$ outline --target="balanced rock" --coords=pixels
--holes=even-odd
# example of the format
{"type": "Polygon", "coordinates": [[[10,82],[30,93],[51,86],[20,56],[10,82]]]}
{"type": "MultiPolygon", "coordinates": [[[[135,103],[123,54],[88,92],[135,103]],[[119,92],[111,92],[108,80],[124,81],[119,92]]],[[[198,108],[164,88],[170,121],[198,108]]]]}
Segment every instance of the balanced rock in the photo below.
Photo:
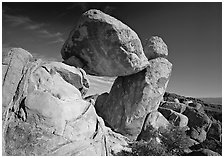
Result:
{"type": "Polygon", "coordinates": [[[170,109],[160,107],[159,109],[158,107],[158,110],[169,122],[175,126],[183,127],[187,126],[188,122],[188,118],[184,115],[180,113],[174,111],[170,109]]]}
{"type": "Polygon", "coordinates": [[[146,115],[152,111],[157,110],[159,105],[167,86],[171,72],[172,65],[169,61],[164,58],[157,58],[149,61],[149,66],[145,69],[135,74],[127,76],[122,76],[117,78],[114,83],[108,96],[105,101],[103,105],[94,105],[99,113],[99,115],[103,117],[106,122],[110,124],[115,131],[119,132],[132,139],[136,139],[136,138],[141,131],[146,115]]]}
{"type": "MultiPolygon", "coordinates": [[[[115,133],[107,127],[105,125],[103,120],[96,113],[93,104],[84,100],[79,89],[87,83],[83,74],[82,70],[67,66],[61,63],[49,62],[44,62],[38,59],[37,61],[29,62],[25,72],[23,72],[19,82],[15,82],[16,91],[11,87],[2,87],[8,90],[6,94],[12,94],[12,99],[7,105],[4,111],[2,133],[3,137],[2,141],[3,151],[3,155],[29,156],[33,155],[54,156],[59,155],[64,156],[68,155],[71,156],[80,155],[91,156],[89,155],[102,156],[111,155],[126,148],[128,139],[120,134],[115,133]]],[[[17,52],[18,60],[12,60],[10,65],[13,65],[21,59],[28,59],[24,58],[29,54],[25,51],[17,52]]],[[[6,71],[5,76],[17,76],[22,73],[14,67],[13,71],[6,71]]],[[[3,96],[3,102],[6,103],[5,99],[8,99],[3,96]]],[[[20,70],[21,66],[17,68],[20,70]]],[[[5,81],[11,80],[9,78],[5,81]]]]}
{"type": "Polygon", "coordinates": [[[143,47],[144,48],[144,52],[146,56],[148,59],[149,60],[159,57],[164,57],[165,59],[168,55],[168,48],[167,46],[162,39],[163,38],[161,38],[157,36],[152,36],[151,38],[147,39],[143,47]]]}
{"type": "Polygon", "coordinates": [[[104,76],[120,76],[129,75],[140,71],[147,67],[148,62],[143,50],[140,39],[136,33],[129,27],[118,20],[98,10],[92,9],[83,14],[78,22],[77,27],[72,30],[61,51],[61,53],[65,63],[71,65],[82,68],[89,74],[104,76]]]}

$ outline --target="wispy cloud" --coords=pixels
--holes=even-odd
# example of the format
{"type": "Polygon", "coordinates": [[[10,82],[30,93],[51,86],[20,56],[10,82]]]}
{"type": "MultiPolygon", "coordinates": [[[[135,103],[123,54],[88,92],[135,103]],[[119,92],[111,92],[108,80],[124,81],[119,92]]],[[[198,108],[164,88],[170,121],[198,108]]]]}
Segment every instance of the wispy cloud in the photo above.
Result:
{"type": "Polygon", "coordinates": [[[56,44],[61,43],[62,45],[65,41],[63,38],[59,37],[57,39],[50,42],[47,44],[56,44]]]}
{"type": "Polygon", "coordinates": [[[28,17],[23,16],[19,16],[11,15],[4,13],[3,16],[3,20],[4,18],[5,22],[11,23],[9,24],[14,27],[21,25],[27,24],[33,21],[28,17]]]}
{"type": "Polygon", "coordinates": [[[79,9],[83,12],[87,11],[90,7],[88,3],[86,2],[75,2],[71,5],[70,5],[65,9],[68,11],[64,11],[58,15],[58,17],[62,17],[66,15],[75,9],[79,9]]]}
{"type": "Polygon", "coordinates": [[[31,30],[36,30],[41,28],[46,25],[43,23],[39,23],[41,24],[30,24],[25,27],[26,29],[31,30]]]}
{"type": "Polygon", "coordinates": [[[74,3],[66,8],[67,10],[71,10],[76,8],[80,8],[82,11],[86,11],[89,7],[88,3],[84,2],[74,2],[74,3]]]}
{"type": "Polygon", "coordinates": [[[23,29],[34,31],[36,32],[38,37],[48,39],[46,40],[51,41],[47,44],[50,44],[63,43],[65,40],[62,38],[63,34],[59,32],[51,32],[46,29],[46,25],[48,24],[43,23],[39,23],[32,20],[28,17],[27,16],[13,15],[8,14],[5,10],[3,13],[3,18],[4,22],[9,23],[9,26],[14,27],[22,26],[23,29]]]}
{"type": "Polygon", "coordinates": [[[47,43],[49,44],[53,44],[64,43],[65,41],[62,37],[63,34],[59,32],[54,33],[50,33],[50,32],[44,29],[40,30],[39,29],[39,33],[38,31],[40,37],[45,38],[51,39],[53,40],[47,43]]]}
{"type": "Polygon", "coordinates": [[[49,38],[60,37],[62,36],[62,33],[59,32],[55,33],[51,33],[47,30],[45,29],[41,29],[43,30],[39,30],[38,33],[39,33],[41,37],[45,38],[49,38]]]}

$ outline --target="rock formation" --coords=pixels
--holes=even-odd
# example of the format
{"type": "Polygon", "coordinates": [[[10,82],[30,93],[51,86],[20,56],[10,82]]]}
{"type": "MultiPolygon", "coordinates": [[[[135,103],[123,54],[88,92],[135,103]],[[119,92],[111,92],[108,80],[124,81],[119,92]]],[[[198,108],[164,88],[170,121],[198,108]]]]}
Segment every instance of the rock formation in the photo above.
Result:
{"type": "Polygon", "coordinates": [[[206,138],[206,133],[208,130],[211,124],[211,121],[209,117],[204,113],[198,111],[191,107],[187,106],[185,111],[182,114],[188,117],[189,121],[188,124],[189,129],[190,127],[189,135],[192,137],[190,138],[197,140],[195,141],[203,142],[206,138]]]}
{"type": "Polygon", "coordinates": [[[168,54],[167,46],[160,37],[154,36],[147,40],[143,48],[137,34],[126,25],[120,21],[98,10],[92,9],[83,14],[78,22],[77,27],[72,30],[61,51],[64,62],[53,62],[33,59],[30,53],[20,48],[11,49],[2,62],[2,147],[3,155],[30,156],[36,155],[43,156],[110,156],[125,150],[130,152],[130,144],[143,140],[149,145],[153,137],[159,147],[167,147],[163,143],[181,143],[186,149],[185,155],[220,155],[221,127],[220,111],[217,115],[218,122],[215,115],[210,114],[203,103],[191,98],[165,93],[167,85],[171,75],[172,65],[166,58],[168,54]],[[85,96],[91,84],[86,74],[92,74],[100,76],[112,76],[116,78],[109,93],[97,94],[90,96],[85,96]],[[213,150],[219,153],[214,152],[208,149],[203,149],[205,143],[211,144],[213,150]],[[164,140],[163,134],[168,134],[164,140]]]}
{"type": "Polygon", "coordinates": [[[151,38],[147,39],[143,47],[144,48],[144,52],[146,56],[148,59],[149,60],[159,57],[164,57],[165,59],[168,55],[168,48],[167,46],[162,39],[163,38],[161,38],[157,36],[152,36],[151,38]]]}
{"type": "Polygon", "coordinates": [[[118,20],[98,10],[93,9],[84,13],[78,22],[77,27],[72,30],[70,34],[61,51],[61,53],[65,63],[71,65],[82,68],[89,74],[104,76],[121,76],[128,75],[139,72],[144,69],[147,65],[147,59],[143,51],[142,45],[140,40],[137,34],[129,27],[118,20]]]}
{"type": "Polygon", "coordinates": [[[167,60],[163,58],[157,58],[149,61],[149,66],[145,69],[135,74],[127,76],[121,76],[116,79],[112,87],[110,92],[103,105],[96,104],[95,106],[100,115],[112,126],[114,130],[127,136],[132,139],[136,139],[138,135],[141,131],[143,124],[147,114],[153,111],[157,110],[166,88],[168,82],[170,77],[172,64],[167,60]]]}
{"type": "Polygon", "coordinates": [[[156,130],[162,130],[167,129],[170,125],[169,121],[159,112],[158,111],[154,111],[152,112],[147,115],[144,123],[140,134],[138,136],[137,140],[147,140],[145,141],[149,140],[155,136],[151,134],[156,130]]]}
{"type": "Polygon", "coordinates": [[[180,113],[174,111],[170,109],[160,107],[158,110],[167,120],[175,126],[184,127],[188,125],[188,117],[180,113]]]}
{"type": "Polygon", "coordinates": [[[9,54],[9,57],[4,60],[5,69],[4,73],[3,88],[4,92],[3,99],[3,155],[64,155],[110,155],[119,151],[127,145],[127,138],[112,131],[104,125],[104,121],[96,114],[93,104],[82,99],[82,95],[83,89],[87,90],[89,84],[87,79],[83,70],[68,66],[58,62],[45,62],[41,60],[31,61],[32,57],[27,51],[20,49],[12,49],[9,54]]]}

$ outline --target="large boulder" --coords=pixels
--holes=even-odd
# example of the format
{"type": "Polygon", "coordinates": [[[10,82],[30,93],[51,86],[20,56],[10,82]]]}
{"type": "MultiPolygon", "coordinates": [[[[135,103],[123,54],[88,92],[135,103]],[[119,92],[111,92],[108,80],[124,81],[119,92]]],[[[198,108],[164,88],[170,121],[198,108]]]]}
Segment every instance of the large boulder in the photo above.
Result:
{"type": "Polygon", "coordinates": [[[161,101],[160,107],[170,109],[179,113],[182,113],[184,110],[185,112],[185,110],[187,106],[186,104],[174,102],[167,101],[163,101],[162,103],[161,101]]]}
{"type": "MultiPolygon", "coordinates": [[[[96,113],[93,104],[84,100],[79,89],[84,76],[82,76],[81,70],[66,66],[60,63],[48,63],[38,60],[34,62],[30,62],[19,83],[15,83],[17,88],[16,92],[8,90],[12,95],[12,100],[7,106],[4,112],[2,133],[3,137],[2,141],[3,151],[3,155],[29,156],[38,155],[45,155],[54,156],[59,155],[63,156],[70,155],[101,156],[112,155],[112,154],[126,149],[128,139],[125,137],[112,131],[112,130],[105,126],[104,121],[96,113]]],[[[14,65],[17,60],[10,64],[14,65]]],[[[4,103],[6,98],[3,98],[4,103]]]]}
{"type": "Polygon", "coordinates": [[[102,116],[106,122],[108,122],[114,130],[123,134],[127,136],[131,139],[135,139],[141,131],[146,115],[152,111],[157,110],[159,105],[167,86],[171,72],[172,65],[169,61],[164,58],[157,58],[149,61],[149,66],[145,69],[135,74],[127,76],[118,77],[115,81],[108,96],[103,104],[100,105],[96,104],[95,106],[100,116],[102,116]]]}
{"type": "Polygon", "coordinates": [[[214,119],[213,118],[212,123],[207,133],[207,137],[210,138],[216,139],[218,141],[222,142],[222,124],[221,122],[214,119]]]}
{"type": "Polygon", "coordinates": [[[189,106],[187,106],[185,110],[182,114],[188,117],[188,127],[191,129],[188,131],[188,135],[193,139],[199,142],[203,142],[206,138],[206,134],[210,127],[212,122],[210,118],[206,115],[206,113],[201,112],[194,108],[189,106]]]}
{"type": "Polygon", "coordinates": [[[148,62],[143,50],[140,39],[136,33],[129,27],[118,20],[98,10],[92,9],[83,14],[78,22],[77,27],[72,30],[61,51],[62,56],[65,61],[64,62],[70,65],[83,68],[88,74],[91,74],[103,76],[121,76],[133,74],[138,72],[142,70],[147,66],[148,62]]]}
{"type": "Polygon", "coordinates": [[[151,112],[147,115],[143,125],[141,133],[139,134],[137,140],[150,140],[150,138],[152,138],[157,137],[154,134],[155,131],[167,129],[171,124],[169,122],[160,112],[156,111],[153,111],[151,112]]]}
{"type": "Polygon", "coordinates": [[[152,36],[151,38],[147,39],[143,47],[144,48],[144,52],[146,56],[148,59],[149,60],[159,57],[164,57],[165,59],[168,55],[168,48],[167,46],[162,39],[163,38],[161,38],[157,36],[152,36]]]}
{"type": "Polygon", "coordinates": [[[180,113],[174,111],[170,109],[160,107],[159,109],[158,107],[158,110],[169,122],[175,126],[182,127],[186,127],[188,123],[188,119],[187,116],[184,115],[180,113]]]}
{"type": "Polygon", "coordinates": [[[25,72],[26,74],[28,63],[29,65],[29,61],[32,60],[32,55],[28,52],[25,50],[21,48],[14,48],[9,51],[7,56],[3,59],[2,64],[2,103],[3,111],[1,112],[4,112],[4,110],[10,102],[12,102],[14,96],[17,90],[17,85],[22,82],[21,81],[24,77],[25,72]]]}

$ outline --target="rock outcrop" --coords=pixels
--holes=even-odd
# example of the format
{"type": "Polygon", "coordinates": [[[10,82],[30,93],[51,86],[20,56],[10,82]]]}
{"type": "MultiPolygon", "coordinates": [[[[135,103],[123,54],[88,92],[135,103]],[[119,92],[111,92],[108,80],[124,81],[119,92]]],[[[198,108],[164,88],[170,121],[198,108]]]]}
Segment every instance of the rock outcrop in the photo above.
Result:
{"type": "Polygon", "coordinates": [[[187,106],[185,110],[182,114],[188,117],[188,126],[190,129],[189,133],[187,134],[193,139],[194,139],[199,142],[203,142],[206,138],[206,133],[211,125],[211,123],[212,123],[210,119],[206,114],[196,110],[195,108],[187,106]]]}
{"type": "MultiPolygon", "coordinates": [[[[160,104],[159,112],[160,112],[169,120],[171,113],[175,113],[180,115],[178,116],[182,116],[182,119],[185,120],[184,122],[185,122],[184,125],[186,125],[186,123],[190,130],[188,131],[188,135],[193,139],[199,142],[203,142],[206,138],[206,134],[208,131],[210,127],[212,122],[205,112],[204,113],[204,109],[202,105],[198,103],[189,103],[185,101],[187,104],[171,102],[170,101],[166,101],[160,104]],[[187,116],[188,120],[188,123],[187,124],[186,120],[184,117],[186,118],[187,116]]],[[[178,120],[177,124],[180,123],[178,120]]]]}
{"type": "Polygon", "coordinates": [[[214,119],[213,118],[212,123],[207,133],[207,137],[210,138],[215,139],[221,142],[222,142],[222,124],[221,122],[214,119]]]}
{"type": "Polygon", "coordinates": [[[144,52],[146,56],[148,59],[149,60],[159,57],[164,57],[165,59],[168,55],[168,48],[167,46],[162,39],[163,38],[161,38],[157,36],[152,36],[151,38],[147,39],[143,47],[144,48],[144,52]]]}
{"type": "Polygon", "coordinates": [[[184,155],[185,156],[222,156],[220,154],[208,149],[198,149],[200,150],[196,150],[184,155]]]}
{"type": "Polygon", "coordinates": [[[170,109],[160,107],[159,109],[158,107],[158,110],[169,122],[175,126],[182,127],[183,127],[187,126],[188,122],[188,117],[180,113],[174,111],[170,109]]]}
{"type": "Polygon", "coordinates": [[[8,67],[4,74],[5,78],[3,85],[4,92],[3,99],[4,106],[3,115],[3,155],[15,155],[19,156],[44,155],[59,155],[63,156],[68,155],[81,155],[90,156],[88,155],[103,156],[110,155],[124,149],[127,144],[128,139],[123,136],[112,131],[104,125],[104,121],[96,113],[93,104],[84,100],[82,96],[83,89],[87,90],[88,86],[88,81],[83,70],[68,66],[58,62],[43,62],[42,60],[32,61],[32,57],[27,51],[20,49],[13,49],[9,55],[10,62],[8,62],[8,67]]]}
{"type": "Polygon", "coordinates": [[[3,111],[1,112],[4,112],[4,110],[11,101],[13,98],[17,90],[17,86],[21,81],[24,77],[24,73],[25,74],[27,70],[28,62],[32,59],[32,55],[28,52],[20,48],[14,48],[9,51],[8,56],[5,57],[2,62],[2,99],[3,97],[2,103],[3,111]]]}
{"type": "Polygon", "coordinates": [[[164,102],[161,102],[160,107],[170,109],[179,113],[182,113],[184,110],[185,112],[185,110],[187,106],[186,104],[173,102],[166,101],[162,101],[164,102]]]}
{"type": "Polygon", "coordinates": [[[78,22],[77,27],[72,30],[70,34],[61,51],[61,53],[65,63],[71,65],[82,68],[89,74],[104,76],[121,76],[133,74],[138,72],[142,70],[147,67],[148,62],[143,50],[141,42],[137,34],[129,27],[118,20],[98,10],[93,9],[88,11],[83,14],[78,22]]]}
{"type": "Polygon", "coordinates": [[[150,138],[154,138],[155,137],[152,133],[156,130],[162,130],[167,129],[170,125],[169,121],[159,112],[158,111],[154,111],[152,112],[147,115],[144,123],[140,134],[138,136],[137,140],[150,140],[150,138]]]}
{"type": "Polygon", "coordinates": [[[115,131],[119,132],[132,139],[136,139],[138,135],[141,131],[146,115],[153,111],[157,110],[164,93],[170,77],[172,65],[169,61],[163,58],[157,58],[149,61],[149,66],[145,69],[135,74],[127,76],[118,77],[115,81],[108,96],[103,104],[100,105],[96,104],[95,106],[100,116],[102,116],[107,123],[111,125],[115,131]]]}

